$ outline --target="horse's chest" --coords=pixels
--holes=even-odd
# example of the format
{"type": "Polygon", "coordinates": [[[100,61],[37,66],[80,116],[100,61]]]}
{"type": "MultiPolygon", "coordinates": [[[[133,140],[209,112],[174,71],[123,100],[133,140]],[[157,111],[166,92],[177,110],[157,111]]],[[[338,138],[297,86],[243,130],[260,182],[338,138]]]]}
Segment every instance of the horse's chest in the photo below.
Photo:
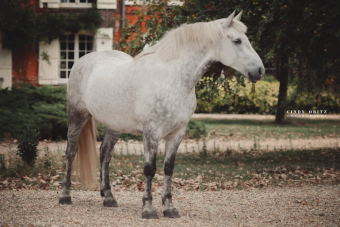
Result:
{"type": "Polygon", "coordinates": [[[186,126],[191,117],[194,112],[196,105],[196,99],[194,90],[189,94],[182,94],[179,92],[166,93],[166,94],[158,96],[155,100],[154,105],[147,105],[148,111],[147,118],[152,121],[159,122],[159,126],[164,129],[164,133],[168,133],[174,131],[176,131],[181,128],[186,126]],[[149,107],[154,106],[151,108],[149,107]]]}

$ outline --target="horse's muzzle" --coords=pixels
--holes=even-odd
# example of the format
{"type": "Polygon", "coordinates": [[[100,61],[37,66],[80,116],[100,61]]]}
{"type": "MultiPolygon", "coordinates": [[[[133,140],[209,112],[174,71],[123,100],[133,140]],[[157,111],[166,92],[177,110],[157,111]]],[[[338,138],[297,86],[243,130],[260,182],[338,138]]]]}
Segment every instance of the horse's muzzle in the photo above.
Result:
{"type": "Polygon", "coordinates": [[[253,72],[253,73],[248,72],[248,80],[253,83],[255,83],[260,80],[263,79],[265,73],[265,69],[263,67],[259,67],[261,68],[258,68],[257,72],[253,72]]]}

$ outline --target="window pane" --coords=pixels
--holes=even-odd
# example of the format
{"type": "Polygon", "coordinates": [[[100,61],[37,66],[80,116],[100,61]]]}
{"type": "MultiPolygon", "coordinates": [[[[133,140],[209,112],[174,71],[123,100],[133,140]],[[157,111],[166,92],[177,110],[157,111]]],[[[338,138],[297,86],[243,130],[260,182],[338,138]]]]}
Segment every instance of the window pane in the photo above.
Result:
{"type": "Polygon", "coordinates": [[[94,3],[94,0],[88,0],[88,3],[94,3]]]}
{"type": "Polygon", "coordinates": [[[92,42],[88,42],[87,45],[87,51],[92,51],[93,47],[93,43],[92,42]]]}
{"type": "Polygon", "coordinates": [[[71,71],[68,71],[68,79],[70,75],[70,73],[71,71]]]}
{"type": "Polygon", "coordinates": [[[86,3],[86,0],[80,0],[80,3],[86,3]]]}
{"type": "Polygon", "coordinates": [[[60,49],[62,50],[66,50],[66,42],[61,42],[60,45],[60,49]]]}
{"type": "Polygon", "coordinates": [[[92,43],[93,39],[93,36],[86,35],[88,36],[86,36],[87,40],[87,41],[91,41],[92,43]]]}
{"type": "Polygon", "coordinates": [[[75,38],[75,36],[73,35],[68,35],[68,41],[74,42],[75,38]]]}
{"type": "Polygon", "coordinates": [[[69,42],[68,45],[68,50],[74,50],[74,42],[69,42]]]}
{"type": "Polygon", "coordinates": [[[75,0],[69,0],[70,3],[75,3],[75,0]]]}
{"type": "Polygon", "coordinates": [[[83,35],[79,35],[79,41],[85,41],[85,37],[87,36],[83,35]]]}
{"type": "Polygon", "coordinates": [[[70,59],[73,60],[74,58],[74,52],[68,52],[68,57],[69,61],[70,59]]]}
{"type": "Polygon", "coordinates": [[[60,40],[64,41],[67,40],[67,36],[65,35],[61,36],[60,35],[60,40]]]}
{"type": "Polygon", "coordinates": [[[68,64],[68,69],[71,69],[74,63],[73,61],[69,61],[68,64]]]}
{"type": "Polygon", "coordinates": [[[62,60],[66,59],[66,52],[61,52],[60,57],[61,61],[62,60]]]}
{"type": "Polygon", "coordinates": [[[62,69],[66,69],[66,61],[62,61],[60,64],[60,68],[62,69]]]}
{"type": "Polygon", "coordinates": [[[66,71],[61,71],[60,74],[60,78],[66,78],[66,71]]]}
{"type": "Polygon", "coordinates": [[[79,52],[79,58],[80,58],[85,55],[85,52],[79,52]]]}
{"type": "Polygon", "coordinates": [[[67,2],[67,0],[61,0],[61,2],[67,2]]]}
{"type": "Polygon", "coordinates": [[[79,50],[85,50],[85,43],[84,42],[80,42],[79,45],[79,50]]]}

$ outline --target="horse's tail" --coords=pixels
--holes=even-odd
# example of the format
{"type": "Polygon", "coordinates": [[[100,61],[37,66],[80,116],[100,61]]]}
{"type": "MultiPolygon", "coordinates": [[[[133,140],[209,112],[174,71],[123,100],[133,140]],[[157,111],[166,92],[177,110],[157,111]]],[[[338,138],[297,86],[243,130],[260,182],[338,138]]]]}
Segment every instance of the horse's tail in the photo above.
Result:
{"type": "Polygon", "coordinates": [[[74,161],[74,165],[76,170],[76,181],[80,182],[79,181],[79,172],[80,174],[82,189],[87,189],[85,188],[92,189],[97,185],[97,173],[96,175],[97,169],[96,142],[97,141],[96,136],[96,125],[95,121],[93,117],[91,117],[84,126],[79,136],[78,143],[78,150],[74,161]]]}

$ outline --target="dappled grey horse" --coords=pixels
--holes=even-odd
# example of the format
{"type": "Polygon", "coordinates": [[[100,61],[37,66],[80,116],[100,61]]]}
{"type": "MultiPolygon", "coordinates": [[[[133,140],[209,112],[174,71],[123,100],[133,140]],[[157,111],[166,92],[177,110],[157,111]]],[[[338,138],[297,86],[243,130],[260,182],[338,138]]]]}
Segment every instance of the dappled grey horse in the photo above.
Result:
{"type": "Polygon", "coordinates": [[[100,160],[101,164],[100,173],[101,181],[100,192],[104,199],[103,206],[112,207],[118,206],[117,202],[112,194],[109,179],[109,164],[114,146],[118,140],[121,132],[126,133],[143,134],[145,189],[143,197],[143,205],[142,218],[152,219],[158,217],[157,213],[152,204],[151,183],[156,171],[156,156],[160,139],[165,139],[164,182],[162,200],[164,207],[163,214],[167,217],[179,217],[179,213],[172,203],[171,184],[177,150],[186,131],[186,127],[196,107],[195,85],[212,63],[218,61],[241,72],[249,81],[254,83],[263,78],[265,72],[263,64],[259,56],[254,50],[245,34],[246,26],[240,21],[241,13],[235,17],[233,12],[228,18],[205,23],[184,24],[179,27],[168,32],[158,43],[143,51],[134,58],[122,52],[113,50],[88,54],[77,61],[72,69],[67,89],[67,111],[69,122],[67,147],[66,152],[66,173],[63,183],[62,194],[59,199],[59,204],[71,204],[70,189],[71,183],[70,179],[72,163],[77,153],[76,164],[80,164],[80,171],[83,187],[91,187],[96,180],[95,151],[95,120],[105,125],[105,134],[100,150],[100,160]]]}

